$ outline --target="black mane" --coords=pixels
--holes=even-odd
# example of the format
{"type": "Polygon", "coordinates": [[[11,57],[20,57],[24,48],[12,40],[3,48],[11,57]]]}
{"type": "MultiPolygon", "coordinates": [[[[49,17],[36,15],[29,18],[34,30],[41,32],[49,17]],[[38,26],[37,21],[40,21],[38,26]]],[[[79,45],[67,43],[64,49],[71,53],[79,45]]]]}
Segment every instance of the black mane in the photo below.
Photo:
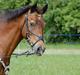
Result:
{"type": "Polygon", "coordinates": [[[4,18],[5,19],[9,20],[17,17],[27,12],[31,7],[29,4],[28,6],[26,6],[16,9],[12,9],[4,10],[0,10],[0,19],[4,18]]]}

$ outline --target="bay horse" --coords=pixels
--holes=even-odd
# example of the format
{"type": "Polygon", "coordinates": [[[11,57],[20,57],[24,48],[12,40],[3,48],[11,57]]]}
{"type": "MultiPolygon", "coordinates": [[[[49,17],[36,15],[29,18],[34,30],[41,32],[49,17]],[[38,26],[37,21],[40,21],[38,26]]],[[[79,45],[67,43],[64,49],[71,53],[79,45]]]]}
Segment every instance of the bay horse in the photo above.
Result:
{"type": "Polygon", "coordinates": [[[43,19],[43,15],[46,11],[48,7],[48,4],[47,4],[42,8],[38,7],[36,2],[34,5],[29,5],[16,9],[12,10],[8,10],[0,11],[0,75],[7,75],[7,73],[6,73],[9,69],[8,67],[10,63],[10,59],[13,52],[16,47],[23,38],[27,39],[29,43],[32,47],[36,54],[41,55],[42,55],[45,49],[45,45],[44,44],[43,38],[45,23],[43,19]]]}

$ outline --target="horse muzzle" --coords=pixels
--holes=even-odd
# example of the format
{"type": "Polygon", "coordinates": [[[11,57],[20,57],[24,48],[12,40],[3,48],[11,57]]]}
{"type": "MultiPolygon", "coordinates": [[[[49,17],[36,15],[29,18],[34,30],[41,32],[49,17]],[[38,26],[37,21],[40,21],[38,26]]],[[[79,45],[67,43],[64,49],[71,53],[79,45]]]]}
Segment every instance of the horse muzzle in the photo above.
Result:
{"type": "Polygon", "coordinates": [[[34,53],[39,56],[43,56],[41,55],[45,52],[45,48],[41,46],[37,45],[36,44],[33,48],[34,53]]]}

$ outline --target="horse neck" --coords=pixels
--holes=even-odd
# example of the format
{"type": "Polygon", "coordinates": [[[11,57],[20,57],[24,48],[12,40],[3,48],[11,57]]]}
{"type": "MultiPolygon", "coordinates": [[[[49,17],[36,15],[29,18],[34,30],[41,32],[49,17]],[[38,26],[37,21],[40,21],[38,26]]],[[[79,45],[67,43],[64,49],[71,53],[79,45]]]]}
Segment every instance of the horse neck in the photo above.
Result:
{"type": "Polygon", "coordinates": [[[22,31],[23,24],[24,20],[23,21],[23,16],[21,16],[15,19],[16,21],[15,20],[16,25],[15,23],[16,26],[14,32],[12,43],[10,47],[10,51],[9,51],[8,55],[11,55],[14,50],[22,39],[23,39],[21,31],[22,31]]]}
{"type": "Polygon", "coordinates": [[[21,30],[20,29],[21,28],[21,25],[23,22],[22,22],[21,18],[23,18],[23,17],[18,17],[19,18],[13,19],[13,20],[7,21],[5,23],[2,23],[0,24],[1,27],[0,27],[0,29],[2,29],[2,31],[0,30],[0,36],[2,36],[0,38],[1,41],[0,41],[0,58],[6,57],[5,56],[11,56],[12,53],[21,40],[22,40],[21,30]],[[3,31],[5,31],[3,32],[3,31]],[[2,37],[2,38],[1,38],[2,37]],[[4,38],[4,39],[3,39],[4,38]]]}

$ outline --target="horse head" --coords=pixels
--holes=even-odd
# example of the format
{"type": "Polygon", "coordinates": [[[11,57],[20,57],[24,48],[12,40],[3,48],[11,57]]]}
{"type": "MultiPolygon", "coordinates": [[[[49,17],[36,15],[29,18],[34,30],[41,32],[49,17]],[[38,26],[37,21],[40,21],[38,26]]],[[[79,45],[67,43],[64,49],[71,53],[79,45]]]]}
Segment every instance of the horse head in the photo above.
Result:
{"type": "Polygon", "coordinates": [[[44,52],[45,50],[44,39],[43,35],[44,37],[44,32],[45,22],[43,18],[43,15],[46,11],[48,7],[48,4],[47,4],[43,7],[41,8],[37,7],[37,2],[32,6],[31,7],[27,13],[25,15],[25,19],[24,23],[25,21],[24,26],[22,30],[22,36],[27,39],[28,43],[32,46],[32,50],[38,55],[42,55],[44,52]]]}

